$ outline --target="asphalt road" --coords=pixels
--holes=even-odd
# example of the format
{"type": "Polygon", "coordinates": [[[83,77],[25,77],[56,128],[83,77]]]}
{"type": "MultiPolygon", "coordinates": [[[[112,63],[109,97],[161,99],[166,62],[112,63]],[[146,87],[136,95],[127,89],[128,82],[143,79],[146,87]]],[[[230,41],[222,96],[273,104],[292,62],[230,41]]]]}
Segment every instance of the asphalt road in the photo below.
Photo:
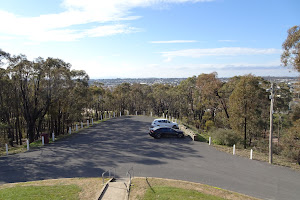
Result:
{"type": "Polygon", "coordinates": [[[174,138],[163,138],[158,140],[148,136],[148,128],[153,118],[141,116],[129,116],[109,120],[64,140],[27,152],[0,158],[0,184],[27,181],[58,178],[85,177],[99,177],[105,171],[113,167],[116,168],[117,176],[125,178],[127,170],[133,167],[135,176],[158,177],[191,181],[210,185],[264,199],[300,200],[300,173],[283,167],[275,166],[262,162],[240,157],[217,151],[215,148],[205,143],[194,142],[187,138],[182,139],[174,138]]]}

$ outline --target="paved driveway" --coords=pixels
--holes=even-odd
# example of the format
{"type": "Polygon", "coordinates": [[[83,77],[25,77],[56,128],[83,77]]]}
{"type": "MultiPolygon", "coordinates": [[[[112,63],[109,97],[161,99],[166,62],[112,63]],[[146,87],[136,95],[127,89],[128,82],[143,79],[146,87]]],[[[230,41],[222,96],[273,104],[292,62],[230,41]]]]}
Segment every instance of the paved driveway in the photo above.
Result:
{"type": "Polygon", "coordinates": [[[194,142],[187,138],[183,139],[171,138],[163,138],[159,140],[154,139],[148,135],[148,128],[153,118],[132,116],[112,119],[91,128],[66,140],[61,141],[46,146],[42,148],[19,154],[0,158],[0,184],[14,182],[27,181],[57,178],[80,177],[90,177],[101,176],[101,173],[112,167],[116,167],[117,175],[121,177],[125,177],[127,170],[133,167],[136,176],[158,177],[185,180],[207,184],[264,199],[295,199],[300,199],[300,173],[283,167],[273,166],[266,163],[239,157],[215,150],[214,148],[205,143],[194,142]]]}

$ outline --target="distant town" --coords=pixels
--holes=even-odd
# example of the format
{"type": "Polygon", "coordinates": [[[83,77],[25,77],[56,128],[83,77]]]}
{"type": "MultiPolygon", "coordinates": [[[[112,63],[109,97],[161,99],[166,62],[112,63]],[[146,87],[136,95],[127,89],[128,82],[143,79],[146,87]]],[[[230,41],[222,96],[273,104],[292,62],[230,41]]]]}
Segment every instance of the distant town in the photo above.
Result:
{"type": "MultiPolygon", "coordinates": [[[[124,83],[128,83],[132,84],[136,83],[149,85],[158,84],[165,84],[176,85],[181,84],[179,83],[187,78],[117,78],[113,79],[91,79],[89,84],[93,84],[95,82],[103,83],[104,87],[114,87],[120,84],[124,83]]],[[[275,83],[285,83],[293,85],[295,83],[299,80],[299,77],[273,77],[267,76],[269,77],[262,77],[265,79],[269,81],[271,81],[275,83]]],[[[221,78],[219,79],[223,82],[227,82],[230,78],[221,78]]]]}

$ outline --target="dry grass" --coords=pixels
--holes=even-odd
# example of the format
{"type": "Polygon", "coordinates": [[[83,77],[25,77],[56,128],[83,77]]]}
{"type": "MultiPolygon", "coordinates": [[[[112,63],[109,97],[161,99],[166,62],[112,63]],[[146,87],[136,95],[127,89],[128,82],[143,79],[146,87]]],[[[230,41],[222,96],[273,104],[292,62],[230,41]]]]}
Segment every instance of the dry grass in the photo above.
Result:
{"type": "Polygon", "coordinates": [[[229,191],[214,187],[198,183],[168,179],[154,178],[143,178],[139,177],[141,178],[135,178],[132,180],[132,184],[131,188],[130,197],[131,200],[142,200],[144,196],[144,195],[148,189],[152,189],[153,186],[165,186],[185,189],[189,190],[193,190],[206,194],[212,195],[226,199],[239,200],[257,200],[257,198],[250,197],[245,195],[229,191]]]}
{"type": "MultiPolygon", "coordinates": [[[[101,189],[104,185],[102,183],[102,178],[65,178],[61,179],[53,179],[38,181],[31,182],[17,183],[12,183],[8,184],[0,185],[0,189],[8,188],[18,186],[52,186],[57,185],[55,186],[64,185],[76,185],[80,187],[81,188],[81,192],[79,194],[79,198],[82,200],[87,200],[87,199],[91,200],[95,199],[96,200],[99,198],[101,189]]],[[[106,182],[109,179],[105,179],[106,182]]]]}
{"type": "MultiPolygon", "coordinates": [[[[273,155],[273,164],[277,165],[291,168],[297,171],[300,171],[300,165],[287,159],[282,156],[281,156],[274,154],[273,155]]],[[[265,162],[268,162],[269,156],[267,153],[260,152],[253,149],[253,160],[257,160],[265,162]]],[[[250,158],[250,154],[251,148],[247,149],[237,149],[236,147],[236,155],[239,156],[243,157],[250,158]]],[[[214,147],[219,150],[225,152],[232,154],[233,152],[233,148],[231,147],[220,145],[213,144],[214,147]]]]}

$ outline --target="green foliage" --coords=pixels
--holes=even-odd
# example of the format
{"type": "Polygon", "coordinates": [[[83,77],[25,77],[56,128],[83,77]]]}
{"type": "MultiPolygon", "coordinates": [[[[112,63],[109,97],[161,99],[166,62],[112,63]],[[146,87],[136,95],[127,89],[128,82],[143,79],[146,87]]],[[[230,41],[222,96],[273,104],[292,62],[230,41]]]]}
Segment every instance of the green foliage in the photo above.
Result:
{"type": "Polygon", "coordinates": [[[170,199],[175,200],[189,199],[206,200],[225,200],[222,198],[207,194],[204,194],[200,192],[193,190],[184,189],[172,187],[162,186],[155,186],[153,187],[148,189],[145,194],[143,198],[145,200],[151,200],[155,199],[160,200],[166,200],[170,199]]]}
{"type": "Polygon", "coordinates": [[[290,65],[294,67],[294,69],[300,72],[300,26],[293,26],[288,30],[288,34],[287,38],[282,45],[283,50],[284,50],[281,56],[281,62],[285,65],[283,66],[288,66],[290,65]]]}
{"type": "Polygon", "coordinates": [[[47,199],[66,200],[74,200],[79,199],[79,192],[82,190],[76,185],[58,185],[56,186],[18,186],[2,189],[0,191],[0,200],[18,199],[27,200],[43,200],[47,199]]]}
{"type": "Polygon", "coordinates": [[[220,145],[224,145],[231,146],[235,144],[239,144],[240,143],[242,139],[240,135],[235,132],[234,130],[230,129],[212,129],[208,134],[212,137],[213,141],[213,143],[220,145]]]}
{"type": "Polygon", "coordinates": [[[294,126],[292,126],[282,138],[281,144],[283,149],[281,154],[295,161],[296,160],[300,163],[300,119],[298,119],[298,120],[294,122],[294,126]]]}

